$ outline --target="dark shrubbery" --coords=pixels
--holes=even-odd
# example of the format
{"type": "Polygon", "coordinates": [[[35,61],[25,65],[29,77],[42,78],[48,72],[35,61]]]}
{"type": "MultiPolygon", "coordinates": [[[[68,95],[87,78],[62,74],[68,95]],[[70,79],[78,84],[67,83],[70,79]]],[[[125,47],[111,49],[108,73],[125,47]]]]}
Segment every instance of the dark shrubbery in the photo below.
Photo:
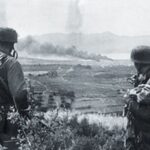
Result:
{"type": "MultiPolygon", "coordinates": [[[[9,115],[13,123],[17,123],[19,124],[21,128],[20,127],[19,133],[17,137],[19,145],[20,150],[124,150],[123,143],[124,138],[124,134],[125,132],[123,128],[117,126],[110,130],[109,128],[104,126],[101,124],[91,123],[85,118],[80,121],[79,122],[78,117],[79,116],[75,115],[72,117],[67,113],[69,112],[63,112],[63,116],[61,111],[59,107],[50,111],[44,112],[43,112],[36,110],[34,105],[32,107],[31,111],[29,112],[30,120],[24,120],[24,118],[20,117],[20,115],[12,111],[9,115]]],[[[31,99],[32,95],[30,98],[31,99]]]]}
{"type": "Polygon", "coordinates": [[[105,127],[100,124],[98,125],[94,123],[93,124],[89,124],[88,120],[86,119],[81,120],[80,124],[77,120],[77,117],[73,117],[69,122],[69,126],[70,126],[75,137],[75,145],[73,150],[124,150],[123,143],[125,130],[117,127],[115,127],[111,130],[110,130],[106,127],[105,127]]]}
{"type": "Polygon", "coordinates": [[[18,115],[13,116],[13,120],[16,120],[21,125],[21,129],[18,135],[18,141],[21,150],[76,150],[124,150],[123,143],[124,137],[124,133],[125,133],[124,129],[117,127],[115,127],[111,130],[106,127],[102,126],[102,124],[96,124],[94,123],[90,124],[86,118],[82,119],[79,123],[77,115],[75,116],[70,119],[66,116],[62,117],[59,116],[59,110],[55,110],[54,112],[50,111],[45,113],[41,113],[37,112],[33,115],[32,113],[32,119],[29,121],[24,121],[24,119],[16,116],[18,115]]]}

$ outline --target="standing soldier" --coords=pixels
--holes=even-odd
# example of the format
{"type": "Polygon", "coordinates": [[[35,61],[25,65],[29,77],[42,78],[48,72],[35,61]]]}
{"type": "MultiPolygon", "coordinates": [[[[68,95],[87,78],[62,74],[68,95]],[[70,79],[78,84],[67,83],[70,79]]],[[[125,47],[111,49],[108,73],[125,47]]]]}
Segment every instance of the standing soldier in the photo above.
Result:
{"type": "Polygon", "coordinates": [[[127,125],[126,138],[126,150],[150,150],[150,46],[139,46],[132,50],[131,54],[131,58],[137,71],[137,75],[133,77],[134,88],[130,90],[127,94],[127,97],[126,114],[128,121],[127,125]]]}
{"type": "Polygon", "coordinates": [[[28,107],[27,98],[27,92],[26,88],[25,81],[21,65],[20,64],[17,60],[16,57],[17,57],[17,53],[14,48],[14,45],[17,41],[17,34],[15,30],[10,28],[0,28],[0,144],[3,144],[3,134],[7,134],[8,129],[7,114],[8,111],[10,106],[15,105],[16,109],[19,111],[20,115],[26,115],[26,111],[28,107]]]}

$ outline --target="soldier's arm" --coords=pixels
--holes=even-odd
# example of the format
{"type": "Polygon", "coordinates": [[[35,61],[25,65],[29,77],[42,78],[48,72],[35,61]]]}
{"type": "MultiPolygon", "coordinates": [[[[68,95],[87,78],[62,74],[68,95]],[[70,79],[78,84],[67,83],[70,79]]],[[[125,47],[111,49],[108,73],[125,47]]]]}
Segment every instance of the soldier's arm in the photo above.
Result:
{"type": "Polygon", "coordinates": [[[127,93],[125,98],[128,100],[132,100],[131,99],[138,102],[138,103],[145,104],[150,104],[150,84],[146,83],[147,84],[141,84],[137,87],[132,89],[127,93]]]}
{"type": "Polygon", "coordinates": [[[10,63],[7,74],[8,79],[8,83],[9,89],[11,93],[11,94],[15,101],[17,105],[17,109],[20,111],[22,111],[28,108],[27,95],[26,85],[23,72],[22,69],[22,68],[19,62],[15,60],[14,60],[10,63]]]}
{"type": "Polygon", "coordinates": [[[140,91],[140,92],[137,93],[137,102],[143,104],[150,104],[150,85],[148,84],[142,84],[144,85],[139,85],[142,87],[140,91]]]}

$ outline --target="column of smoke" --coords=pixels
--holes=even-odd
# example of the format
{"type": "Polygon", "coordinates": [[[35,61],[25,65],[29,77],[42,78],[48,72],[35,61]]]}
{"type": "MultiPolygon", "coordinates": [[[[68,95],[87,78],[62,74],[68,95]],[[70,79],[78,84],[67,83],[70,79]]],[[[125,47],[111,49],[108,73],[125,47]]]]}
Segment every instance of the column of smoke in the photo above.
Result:
{"type": "Polygon", "coordinates": [[[0,0],[0,8],[1,6],[0,11],[0,27],[6,26],[7,25],[6,16],[6,11],[5,2],[2,0],[0,0]]]}
{"type": "Polygon", "coordinates": [[[82,37],[81,33],[82,21],[83,21],[82,19],[82,15],[80,9],[80,0],[71,0],[70,3],[68,10],[68,14],[67,27],[67,31],[69,32],[68,43],[77,47],[79,43],[81,40],[81,35],[82,37]]]}
{"type": "Polygon", "coordinates": [[[84,49],[80,49],[80,48],[82,45],[82,40],[85,40],[82,37],[82,31],[83,17],[81,11],[81,6],[80,8],[81,1],[83,2],[83,0],[75,0],[70,0],[70,4],[68,9],[68,13],[67,28],[68,33],[69,31],[68,42],[70,45],[67,46],[72,46],[72,51],[73,51],[72,55],[76,57],[87,59],[99,60],[99,56],[96,56],[95,54],[91,54],[93,55],[87,53],[84,49]]]}

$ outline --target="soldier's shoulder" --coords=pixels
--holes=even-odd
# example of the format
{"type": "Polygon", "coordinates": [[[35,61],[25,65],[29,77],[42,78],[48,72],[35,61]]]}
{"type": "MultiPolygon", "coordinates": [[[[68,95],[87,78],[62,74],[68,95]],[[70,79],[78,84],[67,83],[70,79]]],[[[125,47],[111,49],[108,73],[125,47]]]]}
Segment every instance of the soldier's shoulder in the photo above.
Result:
{"type": "Polygon", "coordinates": [[[0,67],[1,67],[5,64],[11,62],[15,62],[15,60],[14,60],[9,56],[2,52],[0,52],[0,67]]]}
{"type": "Polygon", "coordinates": [[[13,66],[20,66],[20,64],[17,59],[16,59],[13,57],[6,55],[4,59],[4,64],[8,70],[10,68],[13,66]]]}
{"type": "Polygon", "coordinates": [[[17,62],[17,60],[13,57],[7,55],[5,59],[5,62],[9,64],[13,64],[17,62]]]}

